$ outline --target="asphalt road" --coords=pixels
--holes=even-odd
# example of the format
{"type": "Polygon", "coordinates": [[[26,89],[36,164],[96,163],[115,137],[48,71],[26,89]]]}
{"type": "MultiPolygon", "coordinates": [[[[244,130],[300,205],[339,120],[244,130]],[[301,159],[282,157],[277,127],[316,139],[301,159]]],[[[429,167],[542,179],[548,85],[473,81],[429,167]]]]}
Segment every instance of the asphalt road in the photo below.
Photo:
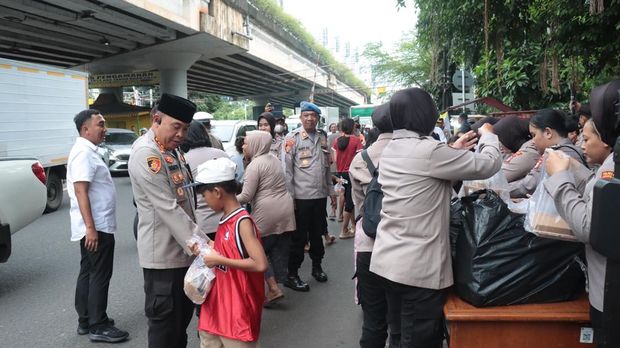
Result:
{"type": "MultiPolygon", "coordinates": [[[[0,347],[111,347],[107,344],[91,343],[86,336],[76,335],[77,317],[74,308],[75,283],[79,267],[79,244],[70,241],[70,223],[66,196],[62,206],[57,212],[42,216],[35,222],[13,235],[13,252],[8,262],[0,265],[0,347]]],[[[279,347],[313,348],[356,347],[361,331],[361,309],[354,304],[353,259],[353,239],[341,240],[327,248],[324,268],[329,277],[328,283],[317,283],[310,275],[310,262],[308,257],[300,271],[301,277],[309,282],[312,290],[308,293],[297,293],[285,288],[286,298],[274,309],[264,309],[260,342],[263,348],[279,347]]],[[[129,177],[116,177],[117,197],[117,219],[119,227],[116,236],[114,272],[110,287],[108,313],[116,322],[117,327],[130,332],[130,339],[117,345],[121,347],[146,347],[147,328],[144,313],[144,298],[142,273],[138,263],[135,241],[131,230],[135,209],[132,204],[129,177]]],[[[189,347],[199,347],[195,319],[188,328],[189,347]]],[[[331,221],[329,227],[332,234],[338,235],[338,225],[331,221]]]]}

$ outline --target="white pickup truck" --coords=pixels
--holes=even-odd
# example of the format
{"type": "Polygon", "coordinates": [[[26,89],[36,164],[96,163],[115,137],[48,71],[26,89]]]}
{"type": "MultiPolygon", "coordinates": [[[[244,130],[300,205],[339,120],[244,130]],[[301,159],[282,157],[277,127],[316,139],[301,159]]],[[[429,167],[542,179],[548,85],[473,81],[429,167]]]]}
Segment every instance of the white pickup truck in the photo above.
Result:
{"type": "Polygon", "coordinates": [[[43,212],[46,206],[47,197],[46,190],[46,177],[44,168],[39,161],[33,158],[0,158],[0,263],[7,261],[11,253],[11,235],[38,218],[43,212]]]}

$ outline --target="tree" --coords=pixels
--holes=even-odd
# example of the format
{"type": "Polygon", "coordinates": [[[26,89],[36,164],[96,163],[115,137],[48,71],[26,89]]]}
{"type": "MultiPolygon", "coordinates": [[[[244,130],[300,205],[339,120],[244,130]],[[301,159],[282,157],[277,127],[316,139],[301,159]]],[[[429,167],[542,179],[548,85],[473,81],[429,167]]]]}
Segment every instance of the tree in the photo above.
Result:
{"type": "Polygon", "coordinates": [[[204,92],[190,91],[188,94],[189,99],[194,102],[197,106],[197,110],[200,111],[208,112],[212,114],[222,106],[223,102],[223,97],[216,95],[205,93],[204,92]]]}
{"type": "Polygon", "coordinates": [[[370,43],[366,45],[363,55],[372,62],[372,79],[386,80],[398,86],[419,86],[423,88],[433,88],[433,83],[435,79],[431,68],[432,64],[430,52],[426,50],[422,49],[415,38],[416,34],[413,30],[407,34],[397,43],[393,54],[388,53],[381,42],[370,43]]]}
{"type": "Polygon", "coordinates": [[[415,5],[419,10],[416,39],[419,46],[433,54],[439,50],[447,52],[450,63],[472,67],[477,79],[477,91],[479,95],[494,96],[515,108],[533,109],[566,102],[571,94],[583,100],[594,85],[620,75],[620,37],[614,34],[620,30],[620,0],[605,1],[601,0],[579,1],[567,0],[395,0],[399,6],[415,5]]]}

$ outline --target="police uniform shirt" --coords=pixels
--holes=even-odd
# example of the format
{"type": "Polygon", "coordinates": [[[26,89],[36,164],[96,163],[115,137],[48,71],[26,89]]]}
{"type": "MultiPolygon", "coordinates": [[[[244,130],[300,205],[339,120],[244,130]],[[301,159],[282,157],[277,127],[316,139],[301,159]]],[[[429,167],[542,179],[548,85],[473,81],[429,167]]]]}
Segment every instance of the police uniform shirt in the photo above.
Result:
{"type": "Polygon", "coordinates": [[[287,188],[294,199],[315,199],[324,198],[328,196],[330,192],[331,181],[330,166],[330,153],[327,144],[327,136],[323,130],[317,130],[313,135],[308,133],[302,128],[298,128],[287,135],[284,140],[283,151],[284,164],[287,184],[287,188]]]}
{"type": "Polygon", "coordinates": [[[512,154],[507,158],[504,161],[502,165],[502,170],[505,175],[507,180],[509,183],[521,179],[527,175],[541,157],[532,140],[529,140],[523,144],[518,151],[512,154]]]}
{"type": "Polygon", "coordinates": [[[603,313],[604,305],[605,275],[607,259],[592,248],[589,243],[592,212],[593,189],[598,179],[611,180],[614,176],[614,169],[613,152],[605,160],[595,174],[585,167],[581,166],[557,173],[551,176],[545,181],[544,186],[553,198],[558,212],[565,220],[578,240],[585,244],[588,277],[589,299],[592,307],[603,313]],[[578,181],[586,176],[589,180],[582,190],[579,186],[578,181]]]}
{"type": "Polygon", "coordinates": [[[195,206],[195,196],[192,188],[183,188],[184,185],[191,183],[191,174],[185,161],[184,156],[179,150],[170,151],[163,148],[156,140],[154,132],[151,130],[136,141],[132,147],[129,163],[129,172],[132,184],[133,193],[139,215],[138,232],[138,251],[140,264],[142,268],[162,269],[188,267],[191,262],[190,253],[185,243],[195,233],[205,236],[195,222],[194,210],[195,206]]]}

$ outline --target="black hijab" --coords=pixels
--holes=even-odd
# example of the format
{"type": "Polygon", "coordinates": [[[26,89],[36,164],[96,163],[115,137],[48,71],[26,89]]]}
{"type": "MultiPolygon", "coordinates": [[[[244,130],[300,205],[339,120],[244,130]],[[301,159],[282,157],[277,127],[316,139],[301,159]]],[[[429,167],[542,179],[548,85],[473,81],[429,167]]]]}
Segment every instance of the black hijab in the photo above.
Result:
{"type": "Polygon", "coordinates": [[[276,122],[274,117],[272,113],[270,112],[264,112],[259,115],[259,116],[257,120],[257,128],[261,118],[263,118],[267,121],[270,126],[270,133],[273,139],[274,137],[275,139],[275,128],[276,122]]]}
{"type": "Polygon", "coordinates": [[[616,115],[615,104],[618,103],[618,91],[620,88],[620,80],[614,80],[606,84],[595,88],[591,91],[590,102],[590,107],[593,121],[601,137],[601,140],[611,147],[613,148],[620,132],[620,126],[618,120],[618,115],[616,115]]]}
{"type": "Polygon", "coordinates": [[[428,136],[433,130],[439,115],[432,97],[425,91],[419,88],[408,88],[397,92],[393,95],[390,101],[390,113],[393,127],[395,130],[402,129],[413,131],[421,135],[428,136]]]}
{"type": "Polygon", "coordinates": [[[508,116],[501,119],[493,126],[494,133],[498,136],[500,143],[514,153],[518,151],[523,144],[531,138],[531,135],[529,131],[529,121],[513,115],[514,116],[508,116]]]}
{"type": "Polygon", "coordinates": [[[372,114],[371,118],[374,126],[378,129],[380,133],[392,133],[393,129],[392,122],[390,116],[390,107],[389,103],[385,103],[376,107],[372,114]]]}

